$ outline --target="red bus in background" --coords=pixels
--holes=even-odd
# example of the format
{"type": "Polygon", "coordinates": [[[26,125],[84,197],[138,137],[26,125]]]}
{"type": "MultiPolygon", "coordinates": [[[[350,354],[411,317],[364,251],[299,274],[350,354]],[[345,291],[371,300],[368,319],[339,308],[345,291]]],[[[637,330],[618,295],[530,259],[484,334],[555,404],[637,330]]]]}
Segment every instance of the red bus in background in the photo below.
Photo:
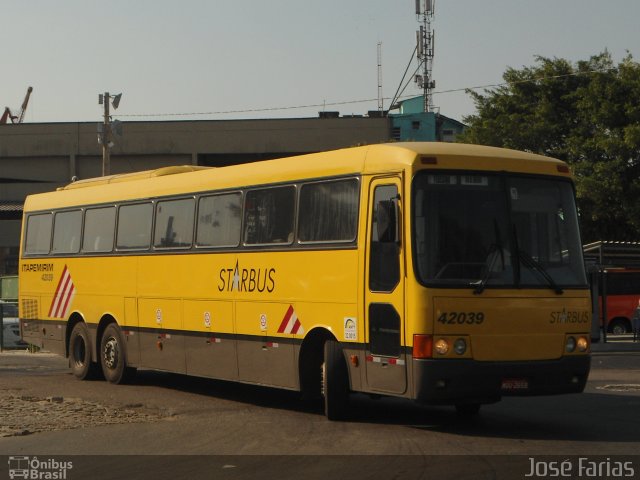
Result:
{"type": "Polygon", "coordinates": [[[604,289],[600,284],[600,299],[599,297],[600,318],[603,318],[602,311],[602,305],[603,294],[606,294],[606,300],[607,332],[614,334],[623,334],[632,332],[632,323],[631,319],[640,299],[640,270],[616,269],[608,269],[605,271],[606,279],[606,284],[604,289]]]}

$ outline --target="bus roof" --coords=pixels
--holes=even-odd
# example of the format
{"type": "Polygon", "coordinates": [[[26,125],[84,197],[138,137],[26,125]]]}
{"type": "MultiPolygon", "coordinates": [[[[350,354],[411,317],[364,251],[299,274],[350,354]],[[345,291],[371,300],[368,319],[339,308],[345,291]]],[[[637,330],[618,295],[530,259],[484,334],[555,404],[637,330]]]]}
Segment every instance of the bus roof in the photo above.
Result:
{"type": "Polygon", "coordinates": [[[105,203],[184,193],[238,188],[313,178],[326,178],[348,175],[391,172],[405,170],[413,171],[427,167],[431,169],[463,169],[497,171],[509,171],[538,174],[570,176],[564,162],[539,155],[513,150],[475,145],[434,142],[407,142],[371,145],[224,167],[175,166],[146,171],[76,181],[54,192],[30,195],[25,203],[25,211],[36,211],[80,205],[105,203]]]}

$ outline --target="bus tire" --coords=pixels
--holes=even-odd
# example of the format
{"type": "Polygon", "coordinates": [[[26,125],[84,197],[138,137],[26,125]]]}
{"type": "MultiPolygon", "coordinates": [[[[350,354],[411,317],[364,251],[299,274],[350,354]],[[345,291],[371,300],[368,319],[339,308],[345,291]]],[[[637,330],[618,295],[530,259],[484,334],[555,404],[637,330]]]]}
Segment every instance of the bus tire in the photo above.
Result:
{"type": "Polygon", "coordinates": [[[80,380],[87,380],[97,376],[98,367],[97,364],[91,361],[91,343],[88,329],[85,323],[81,321],[75,324],[72,330],[69,341],[69,365],[74,376],[80,380]]]}
{"type": "Polygon", "coordinates": [[[100,359],[102,370],[106,380],[111,383],[116,384],[126,383],[136,370],[127,367],[126,356],[126,347],[122,333],[116,323],[110,323],[105,329],[101,339],[100,348],[100,359]]]}
{"type": "Polygon", "coordinates": [[[324,399],[324,408],[327,419],[332,421],[345,419],[348,411],[349,395],[349,381],[347,368],[341,346],[337,341],[331,340],[325,342],[324,347],[324,361],[322,365],[322,391],[324,399]]]}

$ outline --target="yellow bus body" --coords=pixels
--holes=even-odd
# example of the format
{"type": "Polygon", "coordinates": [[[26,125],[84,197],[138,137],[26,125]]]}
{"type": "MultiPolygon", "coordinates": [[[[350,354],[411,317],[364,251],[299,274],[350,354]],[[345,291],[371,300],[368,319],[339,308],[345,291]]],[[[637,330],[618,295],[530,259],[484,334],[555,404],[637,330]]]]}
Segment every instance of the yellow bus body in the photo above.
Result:
{"type": "MultiPolygon", "coordinates": [[[[104,362],[101,342],[110,323],[121,332],[127,367],[155,369],[306,391],[320,381],[324,344],[331,339],[340,347],[348,378],[348,390],[405,397],[427,402],[472,405],[496,401],[503,395],[528,395],[579,392],[585,387],[589,361],[590,301],[586,284],[564,289],[561,294],[543,284],[534,287],[493,286],[478,293],[471,287],[431,286],[417,280],[414,239],[412,181],[422,172],[476,172],[499,175],[506,173],[572,182],[564,162],[522,152],[479,146],[435,143],[401,143],[361,147],[221,168],[179,167],[79,181],[53,192],[29,196],[26,201],[19,272],[20,314],[23,339],[46,349],[74,358],[84,352],[70,344],[75,325],[84,323],[88,333],[86,348],[92,364],[104,362]],[[158,200],[192,198],[216,192],[240,192],[244,201],[248,190],[281,186],[293,186],[344,178],[357,180],[357,229],[354,241],[300,243],[297,237],[284,240],[284,244],[214,248],[189,247],[177,250],[150,247],[142,251],[112,251],[96,254],[27,253],[27,220],[34,215],[150,201],[156,210],[158,200]],[[377,185],[397,188],[396,202],[399,220],[398,283],[385,291],[372,291],[370,283],[374,208],[373,193],[377,185]],[[400,342],[395,355],[372,352],[372,331],[382,339],[375,349],[393,349],[384,333],[386,316],[397,317],[399,332],[389,333],[400,342]],[[372,330],[371,321],[374,316],[382,318],[379,328],[372,330]],[[415,353],[425,346],[433,349],[423,358],[415,353]],[[459,339],[464,340],[464,351],[453,349],[459,339]],[[580,348],[566,346],[576,340],[580,348]],[[419,337],[425,344],[413,345],[419,337]]],[[[305,212],[297,211],[297,223],[305,212]]]]}

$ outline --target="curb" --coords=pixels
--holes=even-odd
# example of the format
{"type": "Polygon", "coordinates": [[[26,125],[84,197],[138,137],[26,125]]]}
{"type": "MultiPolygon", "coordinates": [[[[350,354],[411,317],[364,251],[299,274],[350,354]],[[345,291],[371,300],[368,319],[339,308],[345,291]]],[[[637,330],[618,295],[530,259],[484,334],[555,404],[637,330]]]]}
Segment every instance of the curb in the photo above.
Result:
{"type": "Polygon", "coordinates": [[[626,342],[609,342],[605,343],[600,342],[596,343],[591,343],[591,353],[595,355],[602,354],[610,354],[614,353],[618,354],[622,354],[626,353],[631,354],[640,354],[640,343],[626,342]]]}

